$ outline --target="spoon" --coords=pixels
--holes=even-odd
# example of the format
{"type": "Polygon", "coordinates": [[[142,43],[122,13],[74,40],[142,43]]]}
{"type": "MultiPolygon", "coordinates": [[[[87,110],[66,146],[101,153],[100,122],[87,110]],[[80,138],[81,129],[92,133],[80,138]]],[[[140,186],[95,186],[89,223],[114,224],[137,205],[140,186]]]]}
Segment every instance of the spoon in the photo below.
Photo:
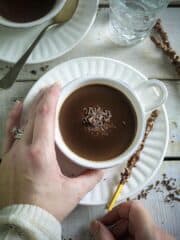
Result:
{"type": "Polygon", "coordinates": [[[46,26],[39,34],[30,46],[18,61],[12,68],[0,81],[0,88],[5,89],[7,89],[11,87],[16,80],[16,79],[22,68],[25,64],[28,58],[41,39],[47,31],[55,27],[61,26],[69,20],[73,15],[76,9],[78,4],[78,0],[67,0],[63,8],[62,9],[53,20],[53,22],[46,26]]]}

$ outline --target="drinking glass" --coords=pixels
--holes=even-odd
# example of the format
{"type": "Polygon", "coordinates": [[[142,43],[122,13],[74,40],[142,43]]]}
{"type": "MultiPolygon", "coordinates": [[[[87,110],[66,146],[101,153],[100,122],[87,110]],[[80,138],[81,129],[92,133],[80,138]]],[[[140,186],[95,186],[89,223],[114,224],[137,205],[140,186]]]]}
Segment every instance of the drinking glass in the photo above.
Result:
{"type": "Polygon", "coordinates": [[[109,32],[111,40],[116,43],[122,46],[126,46],[135,44],[145,39],[148,35],[156,21],[158,17],[160,12],[165,8],[166,8],[169,2],[168,0],[110,0],[110,11],[109,32]]]}

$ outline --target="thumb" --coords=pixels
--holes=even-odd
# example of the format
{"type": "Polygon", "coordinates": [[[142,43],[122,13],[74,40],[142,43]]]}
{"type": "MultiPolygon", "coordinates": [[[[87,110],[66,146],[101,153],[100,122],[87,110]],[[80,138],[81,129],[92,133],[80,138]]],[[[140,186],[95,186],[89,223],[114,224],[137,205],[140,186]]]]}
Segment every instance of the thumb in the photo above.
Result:
{"type": "Polygon", "coordinates": [[[73,183],[74,183],[76,188],[82,196],[83,196],[93,189],[96,185],[102,179],[103,175],[103,171],[99,170],[89,170],[85,172],[85,173],[78,177],[74,179],[73,178],[73,183]]]}
{"type": "Polygon", "coordinates": [[[92,222],[92,223],[90,227],[90,231],[93,236],[95,240],[115,240],[115,239],[110,231],[101,223],[97,221],[96,221],[92,222]]]}

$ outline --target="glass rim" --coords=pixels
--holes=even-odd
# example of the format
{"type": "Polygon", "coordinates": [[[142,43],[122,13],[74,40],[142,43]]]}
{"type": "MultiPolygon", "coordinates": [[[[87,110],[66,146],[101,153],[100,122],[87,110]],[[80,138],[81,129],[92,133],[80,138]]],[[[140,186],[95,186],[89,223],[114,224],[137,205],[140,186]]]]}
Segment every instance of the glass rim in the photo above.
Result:
{"type": "MultiPolygon", "coordinates": [[[[147,13],[152,13],[159,10],[163,10],[162,9],[167,7],[170,1],[171,0],[164,0],[164,1],[161,5],[156,7],[156,8],[146,10],[145,9],[143,13],[139,11],[138,11],[133,15],[138,15],[142,16],[146,14],[147,13]]],[[[114,11],[112,5],[111,7],[112,1],[115,1],[113,0],[109,0],[109,8],[112,9],[113,13],[114,11]]],[[[120,1],[122,0],[118,0],[120,1]]]]}

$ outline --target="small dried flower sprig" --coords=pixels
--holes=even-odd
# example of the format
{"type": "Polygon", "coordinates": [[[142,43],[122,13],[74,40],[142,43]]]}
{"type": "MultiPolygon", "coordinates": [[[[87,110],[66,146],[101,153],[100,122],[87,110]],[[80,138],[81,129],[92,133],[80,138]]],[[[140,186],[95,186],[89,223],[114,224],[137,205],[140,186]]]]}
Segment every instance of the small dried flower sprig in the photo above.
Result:
{"type": "Polygon", "coordinates": [[[154,27],[153,28],[152,32],[150,37],[151,39],[158,48],[162,49],[162,50],[166,56],[167,56],[171,63],[175,66],[176,71],[180,76],[180,58],[172,48],[169,41],[167,32],[165,32],[162,26],[161,21],[162,20],[158,19],[154,27]]]}

